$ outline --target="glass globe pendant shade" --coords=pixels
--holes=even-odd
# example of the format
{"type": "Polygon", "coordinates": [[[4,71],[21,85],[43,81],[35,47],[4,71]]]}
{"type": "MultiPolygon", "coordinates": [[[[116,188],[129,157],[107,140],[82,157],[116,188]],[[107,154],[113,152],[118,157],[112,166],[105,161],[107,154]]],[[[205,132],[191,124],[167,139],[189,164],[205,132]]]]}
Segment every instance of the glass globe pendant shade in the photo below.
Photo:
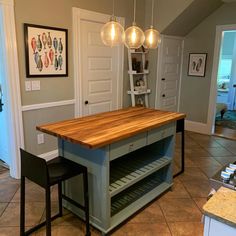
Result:
{"type": "Polygon", "coordinates": [[[125,44],[127,48],[133,49],[137,49],[141,47],[143,45],[145,38],[143,31],[133,23],[134,24],[130,27],[126,29],[125,34],[125,44]]]}
{"type": "Polygon", "coordinates": [[[161,42],[161,40],[160,33],[151,26],[150,29],[146,30],[144,34],[145,34],[145,38],[144,45],[142,45],[146,48],[151,49],[156,49],[161,42]]]}
{"type": "Polygon", "coordinates": [[[104,25],[101,30],[101,37],[102,41],[106,46],[110,46],[111,47],[116,46],[124,42],[124,36],[125,38],[124,29],[121,24],[118,23],[114,17],[112,17],[111,20],[104,25]]]}

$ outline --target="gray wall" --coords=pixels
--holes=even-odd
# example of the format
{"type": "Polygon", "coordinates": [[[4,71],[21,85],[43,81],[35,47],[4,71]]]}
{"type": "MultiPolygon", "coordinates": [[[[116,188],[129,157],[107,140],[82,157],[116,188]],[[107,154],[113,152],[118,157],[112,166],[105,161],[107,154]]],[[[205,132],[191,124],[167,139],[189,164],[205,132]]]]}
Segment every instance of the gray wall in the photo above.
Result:
{"type": "MultiPolygon", "coordinates": [[[[54,102],[64,100],[74,99],[73,63],[72,40],[72,7],[76,7],[107,14],[112,14],[112,1],[108,0],[101,0],[97,1],[93,0],[53,0],[55,1],[42,0],[38,1],[34,0],[15,0],[15,12],[18,50],[20,78],[22,105],[29,105],[41,103],[54,102]],[[61,78],[54,77],[50,78],[36,78],[33,80],[40,80],[41,84],[41,90],[28,92],[25,91],[25,81],[27,80],[25,70],[25,61],[24,40],[23,23],[27,23],[64,28],[68,29],[68,46],[69,76],[65,78],[61,77],[61,78]]],[[[38,145],[36,138],[37,136],[36,125],[65,119],[72,118],[74,114],[74,107],[70,105],[68,106],[64,106],[23,112],[23,118],[25,139],[26,149],[36,154],[44,153],[56,149],[56,139],[52,137],[46,136],[45,140],[45,144],[38,145]]],[[[126,25],[131,25],[133,18],[133,0],[120,0],[115,2],[115,14],[119,16],[125,17],[126,25]]],[[[130,99],[126,92],[128,87],[127,64],[127,51],[125,51],[124,78],[124,105],[127,106],[130,104],[130,99]]],[[[137,10],[136,19],[137,23],[143,27],[144,21],[144,14],[143,10],[145,6],[145,0],[137,0],[137,10]]]]}
{"type": "Polygon", "coordinates": [[[224,4],[195,28],[186,36],[185,43],[183,66],[183,71],[181,93],[180,111],[187,114],[187,120],[197,122],[206,123],[208,110],[210,89],[211,83],[211,77],[213,61],[214,47],[215,39],[216,25],[232,24],[236,24],[236,19],[235,15],[236,9],[236,3],[230,3],[228,4],[224,4]],[[188,61],[189,53],[208,53],[206,68],[206,73],[205,77],[193,77],[187,76],[188,61]]]}

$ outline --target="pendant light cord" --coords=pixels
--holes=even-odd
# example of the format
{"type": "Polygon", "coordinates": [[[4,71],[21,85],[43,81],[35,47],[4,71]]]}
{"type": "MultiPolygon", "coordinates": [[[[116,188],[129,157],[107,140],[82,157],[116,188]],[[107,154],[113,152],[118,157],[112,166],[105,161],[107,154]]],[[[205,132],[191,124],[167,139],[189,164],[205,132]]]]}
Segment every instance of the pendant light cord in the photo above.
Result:
{"type": "Polygon", "coordinates": [[[136,0],[134,0],[134,24],[136,21],[135,15],[136,11],[136,0]]]}
{"type": "Polygon", "coordinates": [[[115,9],[114,6],[114,0],[113,1],[113,5],[112,16],[114,17],[115,16],[114,9],[115,9]]]}
{"type": "Polygon", "coordinates": [[[151,26],[153,26],[154,19],[153,15],[154,17],[154,0],[152,0],[152,15],[151,22],[151,26]]]}

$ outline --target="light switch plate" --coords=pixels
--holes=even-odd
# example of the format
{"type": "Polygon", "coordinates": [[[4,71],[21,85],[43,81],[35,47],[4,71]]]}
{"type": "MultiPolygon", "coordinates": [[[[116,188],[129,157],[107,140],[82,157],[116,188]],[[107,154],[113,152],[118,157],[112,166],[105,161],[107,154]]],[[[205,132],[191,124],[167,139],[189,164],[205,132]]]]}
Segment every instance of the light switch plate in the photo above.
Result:
{"type": "Polygon", "coordinates": [[[36,80],[31,82],[32,84],[32,89],[33,91],[40,90],[40,81],[39,80],[36,80]]]}
{"type": "Polygon", "coordinates": [[[31,89],[31,81],[25,81],[25,91],[31,91],[32,87],[31,89]]]}

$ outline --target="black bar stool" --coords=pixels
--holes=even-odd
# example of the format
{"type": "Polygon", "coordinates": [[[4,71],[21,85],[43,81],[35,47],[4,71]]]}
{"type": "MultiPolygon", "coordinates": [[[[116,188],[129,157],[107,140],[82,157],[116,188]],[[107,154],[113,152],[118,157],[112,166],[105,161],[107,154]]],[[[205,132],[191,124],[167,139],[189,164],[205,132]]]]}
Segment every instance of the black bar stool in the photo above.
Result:
{"type": "Polygon", "coordinates": [[[185,119],[183,118],[184,119],[177,120],[176,127],[176,133],[181,132],[181,170],[174,175],[173,177],[176,177],[184,172],[185,168],[185,119]]]}
{"type": "Polygon", "coordinates": [[[54,159],[47,162],[43,159],[29,153],[21,149],[20,148],[21,156],[21,185],[20,216],[20,236],[28,235],[45,225],[46,225],[46,236],[51,236],[51,221],[58,217],[62,216],[62,198],[66,200],[77,207],[81,209],[85,212],[86,230],[86,236],[90,236],[89,215],[88,183],[87,171],[86,167],[66,159],[60,156],[54,159]],[[25,232],[25,177],[39,185],[45,189],[46,197],[46,221],[43,222],[37,225],[25,232]],[[70,198],[62,194],[62,181],[63,181],[80,174],[83,174],[84,206],[76,202],[70,198]],[[51,218],[51,207],[50,190],[50,186],[58,184],[59,213],[51,218]]]}

